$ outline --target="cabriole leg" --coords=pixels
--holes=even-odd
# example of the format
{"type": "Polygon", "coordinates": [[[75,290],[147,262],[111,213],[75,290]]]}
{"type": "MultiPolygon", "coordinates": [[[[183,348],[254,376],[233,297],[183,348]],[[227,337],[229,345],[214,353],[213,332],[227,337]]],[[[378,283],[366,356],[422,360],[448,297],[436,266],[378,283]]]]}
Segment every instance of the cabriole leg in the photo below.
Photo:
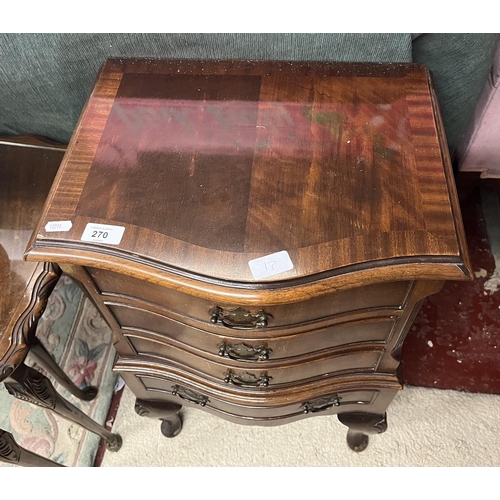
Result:
{"type": "Polygon", "coordinates": [[[81,389],[74,384],[73,382],[56,363],[50,354],[38,340],[30,349],[29,355],[48,373],[52,375],[59,383],[63,387],[76,397],[82,400],[87,401],[93,400],[96,396],[98,392],[97,388],[93,386],[86,387],[85,389],[81,389]]]}
{"type": "Polygon", "coordinates": [[[357,452],[365,450],[368,445],[370,435],[384,433],[387,429],[387,425],[386,414],[381,415],[377,414],[364,413],[358,412],[360,413],[344,413],[337,415],[340,422],[349,427],[347,435],[347,443],[350,449],[357,452]]]}
{"type": "Polygon", "coordinates": [[[0,461],[14,465],[26,467],[63,467],[63,465],[36,454],[18,445],[11,433],[0,429],[0,461]]]}
{"type": "Polygon", "coordinates": [[[21,364],[4,382],[6,388],[10,394],[17,398],[51,410],[62,417],[67,419],[80,425],[86,429],[98,435],[104,439],[108,450],[113,451],[117,451],[121,448],[122,442],[121,437],[117,434],[112,433],[86,415],[80,410],[60,396],[55,389],[49,379],[36,370],[23,364],[21,364]]]}
{"type": "Polygon", "coordinates": [[[150,418],[156,418],[161,420],[161,431],[163,435],[169,438],[177,436],[182,429],[182,421],[180,413],[182,406],[177,404],[164,402],[148,401],[136,399],[135,408],[136,413],[141,416],[146,416],[150,418]]]}

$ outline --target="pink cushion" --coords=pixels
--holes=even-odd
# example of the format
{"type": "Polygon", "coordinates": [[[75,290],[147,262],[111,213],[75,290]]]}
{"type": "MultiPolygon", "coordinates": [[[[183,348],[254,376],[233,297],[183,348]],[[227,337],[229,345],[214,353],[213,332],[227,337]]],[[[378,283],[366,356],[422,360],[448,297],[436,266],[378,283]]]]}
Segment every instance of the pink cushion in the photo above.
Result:
{"type": "Polygon", "coordinates": [[[456,151],[457,164],[460,171],[481,171],[481,178],[500,178],[500,44],[496,52],[493,66],[487,82],[476,107],[472,120],[456,151]]]}

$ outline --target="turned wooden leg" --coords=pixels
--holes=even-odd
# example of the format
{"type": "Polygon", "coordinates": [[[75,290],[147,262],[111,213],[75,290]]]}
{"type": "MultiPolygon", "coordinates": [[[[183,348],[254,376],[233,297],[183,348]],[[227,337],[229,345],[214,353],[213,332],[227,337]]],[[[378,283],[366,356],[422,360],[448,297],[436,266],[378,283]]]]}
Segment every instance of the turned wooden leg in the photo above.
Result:
{"type": "Polygon", "coordinates": [[[45,371],[53,376],[59,383],[63,387],[76,397],[82,400],[88,401],[92,400],[97,396],[98,390],[95,386],[91,386],[81,389],[74,384],[72,380],[68,377],[54,360],[50,354],[41,343],[38,339],[31,347],[29,353],[35,360],[45,371]]]}
{"type": "Polygon", "coordinates": [[[369,439],[368,435],[373,434],[379,434],[385,432],[387,429],[386,413],[382,415],[378,414],[360,413],[344,413],[337,415],[340,422],[349,427],[347,435],[347,443],[350,449],[357,452],[365,450],[368,445],[369,439]]]}
{"type": "Polygon", "coordinates": [[[60,396],[55,389],[49,379],[36,370],[23,364],[21,364],[4,382],[6,388],[10,394],[17,398],[54,411],[58,415],[80,425],[86,429],[98,435],[104,439],[108,450],[113,451],[117,451],[121,448],[122,442],[121,437],[117,434],[112,433],[86,415],[80,410],[60,396]]]}
{"type": "Polygon", "coordinates": [[[136,399],[135,408],[136,413],[140,416],[146,416],[150,418],[156,418],[161,420],[161,431],[163,435],[169,438],[177,436],[182,431],[182,421],[180,413],[182,406],[177,404],[155,401],[149,401],[136,399]]]}
{"type": "Polygon", "coordinates": [[[36,454],[18,445],[11,433],[0,429],[0,461],[15,465],[27,467],[63,467],[63,465],[36,454]]]}

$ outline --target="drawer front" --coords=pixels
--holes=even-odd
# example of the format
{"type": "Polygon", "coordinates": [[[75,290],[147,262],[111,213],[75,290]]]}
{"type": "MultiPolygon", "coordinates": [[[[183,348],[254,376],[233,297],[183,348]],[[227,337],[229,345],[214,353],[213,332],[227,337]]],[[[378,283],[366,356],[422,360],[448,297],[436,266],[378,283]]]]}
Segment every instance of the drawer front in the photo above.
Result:
{"type": "Polygon", "coordinates": [[[307,322],[347,312],[355,312],[377,308],[399,309],[403,307],[410,291],[412,282],[394,282],[370,285],[316,298],[301,302],[275,306],[252,308],[240,308],[230,304],[221,304],[180,293],[158,285],[108,271],[89,268],[88,271],[106,301],[113,297],[132,297],[154,304],[163,309],[166,316],[176,315],[197,320],[206,324],[217,322],[229,329],[237,329],[258,330],[267,327],[277,327],[307,322]]]}
{"type": "Polygon", "coordinates": [[[308,416],[336,414],[346,412],[383,412],[398,390],[364,388],[336,391],[330,390],[320,395],[315,395],[300,401],[289,402],[284,404],[277,399],[275,403],[269,401],[263,405],[257,405],[228,401],[223,398],[197,391],[176,382],[158,377],[136,375],[125,373],[123,375],[127,383],[135,384],[139,383],[143,387],[142,391],[148,399],[198,408],[212,413],[218,416],[241,424],[256,425],[278,425],[288,423],[308,416]]]}
{"type": "Polygon", "coordinates": [[[393,331],[397,323],[397,318],[378,317],[339,323],[327,323],[318,328],[309,331],[288,333],[285,329],[271,337],[263,337],[251,336],[227,337],[225,328],[219,328],[220,333],[199,329],[150,311],[115,303],[108,306],[122,328],[122,332],[128,339],[138,353],[159,355],[168,357],[172,345],[183,348],[193,348],[210,354],[237,361],[251,363],[287,358],[362,343],[377,343],[384,344],[393,331]]]}
{"type": "Polygon", "coordinates": [[[195,377],[216,385],[221,385],[225,384],[241,388],[275,388],[281,385],[349,372],[364,373],[373,372],[383,352],[383,348],[379,347],[352,349],[348,352],[342,351],[324,356],[305,356],[298,358],[287,358],[294,361],[286,362],[282,360],[276,362],[268,361],[260,363],[244,363],[221,359],[216,355],[201,355],[195,352],[185,350],[173,345],[165,345],[167,357],[161,356],[158,352],[151,354],[155,346],[149,341],[142,339],[134,339],[140,359],[148,358],[170,368],[183,376],[195,377]]]}

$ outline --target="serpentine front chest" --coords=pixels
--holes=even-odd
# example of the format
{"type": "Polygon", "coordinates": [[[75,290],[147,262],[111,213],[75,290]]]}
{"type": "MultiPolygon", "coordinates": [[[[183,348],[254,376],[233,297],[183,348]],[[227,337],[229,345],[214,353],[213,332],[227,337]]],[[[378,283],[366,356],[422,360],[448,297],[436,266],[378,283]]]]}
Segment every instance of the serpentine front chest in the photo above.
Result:
{"type": "Polygon", "coordinates": [[[181,429],[181,406],[190,405],[242,424],[275,425],[318,414],[335,414],[349,427],[348,444],[358,451],[367,446],[367,434],[386,430],[385,410],[402,385],[398,373],[400,349],[423,298],[439,290],[444,281],[470,279],[471,272],[445,139],[430,75],[421,64],[347,64],[280,62],[113,59],[104,64],[78,124],[26,254],[28,260],[53,261],[85,287],[112,328],[117,352],[115,367],[137,397],[137,413],[161,418],[163,434],[174,437],[181,429]]]}

